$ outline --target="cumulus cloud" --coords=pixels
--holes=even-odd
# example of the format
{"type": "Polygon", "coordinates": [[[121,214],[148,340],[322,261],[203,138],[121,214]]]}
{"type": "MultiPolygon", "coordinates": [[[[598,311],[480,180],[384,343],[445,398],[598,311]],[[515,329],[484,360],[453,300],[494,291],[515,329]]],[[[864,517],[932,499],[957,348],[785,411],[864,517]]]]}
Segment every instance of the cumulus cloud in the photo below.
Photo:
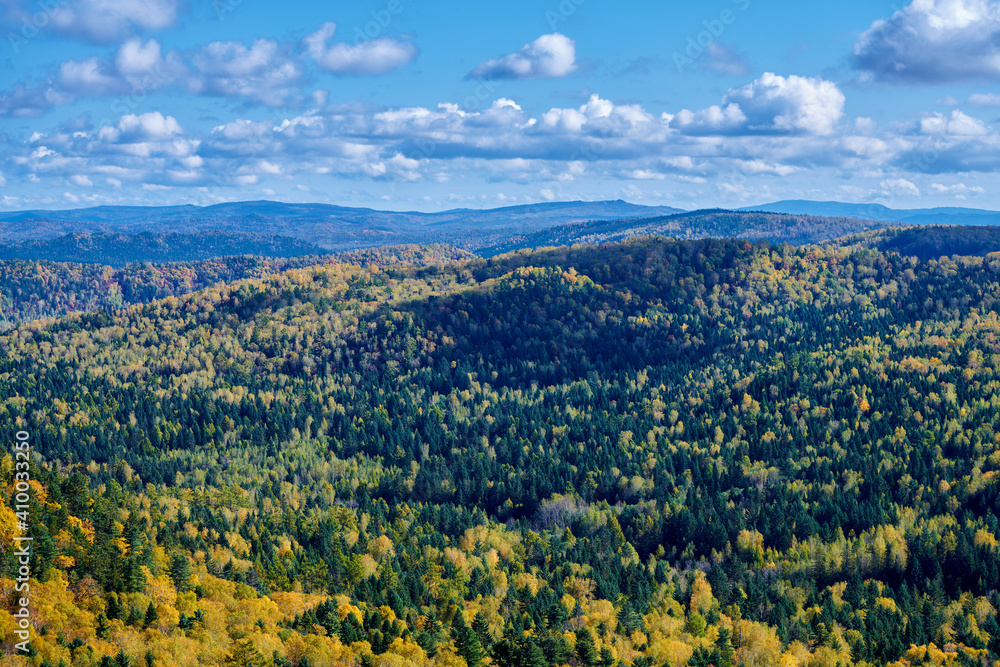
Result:
{"type": "Polygon", "coordinates": [[[78,0],[58,5],[48,17],[51,29],[66,35],[102,44],[112,43],[127,36],[136,30],[152,31],[161,30],[174,24],[177,20],[179,5],[178,0],[78,0]]]}
{"type": "Polygon", "coordinates": [[[0,95],[0,116],[18,118],[37,117],[42,115],[55,106],[66,104],[74,99],[72,95],[56,88],[49,84],[31,86],[23,84],[17,84],[13,90],[0,95]]]}
{"type": "Polygon", "coordinates": [[[196,94],[236,98],[269,106],[288,104],[302,97],[297,91],[303,75],[302,67],[285,47],[274,41],[261,39],[248,46],[240,42],[213,42],[199,49],[187,52],[171,51],[165,54],[157,40],[130,39],[121,45],[112,59],[103,59],[93,56],[80,60],[70,59],[60,64],[57,73],[46,83],[30,85],[21,83],[12,91],[0,96],[0,116],[38,116],[55,106],[69,104],[83,97],[141,95],[172,87],[196,94]]]}
{"type": "MultiPolygon", "coordinates": [[[[510,98],[499,98],[483,108],[466,108],[447,102],[431,107],[382,108],[359,104],[317,104],[315,108],[267,119],[234,118],[205,133],[183,126],[176,118],[160,113],[126,113],[115,123],[94,129],[88,122],[67,123],[20,143],[8,138],[0,168],[10,183],[41,178],[47,182],[84,187],[84,177],[98,188],[106,184],[127,190],[143,183],[173,187],[241,186],[323,177],[435,183],[477,174],[485,183],[504,182],[562,191],[563,184],[593,179],[683,182],[698,187],[734,178],[758,180],[797,178],[806,173],[867,179],[858,196],[920,196],[922,188],[931,196],[972,196],[976,190],[930,185],[928,175],[1000,171],[1000,135],[981,119],[957,110],[926,114],[911,122],[882,126],[867,116],[844,121],[841,91],[825,80],[769,75],[724,94],[717,104],[701,109],[664,113],[594,95],[581,104],[532,113],[510,98]]],[[[188,77],[251,78],[259,65],[285,56],[265,45],[221,45],[212,62],[190,58],[188,77]]],[[[152,62],[165,57],[146,42],[133,45],[126,60],[152,62]]],[[[120,77],[126,69],[115,60],[109,64],[120,77]]],[[[944,175],[933,179],[939,184],[952,182],[944,175]]]]}
{"type": "Polygon", "coordinates": [[[792,75],[786,78],[772,73],[766,73],[751,84],[730,91],[724,98],[724,103],[736,103],[747,116],[750,129],[781,132],[829,135],[833,132],[844,111],[845,97],[833,82],[817,78],[809,78],[792,75]]]}
{"type": "Polygon", "coordinates": [[[959,80],[1000,79],[1000,0],[915,0],[889,18],[877,20],[860,37],[853,48],[853,64],[870,79],[885,82],[944,83],[959,80]]]}
{"type": "Polygon", "coordinates": [[[1000,95],[990,93],[992,94],[972,94],[968,100],[970,104],[978,106],[1000,106],[1000,95]]]}
{"type": "Polygon", "coordinates": [[[914,183],[904,178],[883,179],[880,184],[881,193],[886,196],[920,196],[920,190],[914,183]]]}
{"type": "Polygon", "coordinates": [[[165,116],[159,112],[153,112],[140,115],[130,114],[123,116],[120,120],[118,126],[119,133],[115,138],[136,141],[160,141],[174,137],[182,133],[182,128],[175,118],[171,116],[165,116]]]}
{"type": "MultiPolygon", "coordinates": [[[[37,117],[57,106],[70,104],[83,97],[104,97],[146,94],[171,87],[193,94],[234,98],[267,106],[301,106],[311,100],[318,105],[325,103],[326,91],[314,91],[310,94],[303,90],[304,69],[300,60],[303,49],[324,70],[340,74],[367,75],[384,74],[412,61],[418,53],[415,45],[384,37],[351,46],[343,43],[329,43],[336,31],[336,24],[326,23],[300,43],[286,44],[261,38],[248,45],[239,41],[216,41],[195,49],[164,52],[158,40],[126,39],[111,58],[96,55],[63,61],[46,81],[20,81],[12,89],[0,93],[0,117],[37,117]]],[[[124,17],[134,8],[131,0],[104,5],[102,0],[81,0],[61,8],[59,12],[81,12],[86,8],[94,15],[110,12],[108,7],[120,5],[124,17]]],[[[164,0],[150,0],[151,21],[162,13],[164,0]]]]}
{"type": "Polygon", "coordinates": [[[84,94],[99,95],[111,95],[120,94],[128,90],[128,83],[107,63],[103,63],[96,56],[79,61],[71,59],[62,63],[60,67],[57,82],[62,91],[74,95],[84,94]]]}
{"type": "Polygon", "coordinates": [[[784,77],[766,72],[762,77],[748,85],[730,90],[723,98],[722,105],[715,105],[698,111],[682,110],[670,118],[670,126],[688,135],[787,134],[802,135],[831,135],[843,115],[845,97],[834,83],[822,79],[794,76],[784,77]]]}
{"type": "Polygon", "coordinates": [[[970,195],[976,195],[985,193],[985,188],[978,186],[971,186],[963,183],[948,185],[937,183],[932,183],[930,187],[931,191],[937,194],[945,194],[952,195],[957,199],[965,199],[970,195]]]}
{"type": "Polygon", "coordinates": [[[962,137],[981,137],[991,134],[991,130],[981,121],[969,116],[958,110],[954,110],[947,117],[939,113],[935,113],[922,119],[920,123],[920,132],[929,135],[948,135],[962,137]]]}
{"type": "Polygon", "coordinates": [[[191,59],[198,73],[188,83],[192,91],[218,96],[241,97],[272,105],[281,105],[291,93],[292,89],[302,76],[301,68],[277,42],[259,38],[249,48],[239,41],[214,42],[206,46],[191,59]]]}
{"type": "Polygon", "coordinates": [[[489,60],[480,64],[469,74],[467,78],[496,79],[517,79],[521,80],[541,78],[555,78],[567,76],[576,69],[575,41],[559,33],[553,33],[542,36],[513,53],[496,59],[489,60]]]}
{"type": "Polygon", "coordinates": [[[354,75],[376,75],[389,73],[411,62],[416,58],[418,51],[413,44],[386,37],[380,37],[359,43],[353,46],[343,42],[329,43],[335,36],[337,29],[337,23],[327,22],[303,40],[308,53],[321,69],[337,74],[354,75]]]}
{"type": "Polygon", "coordinates": [[[694,112],[687,110],[680,111],[672,119],[672,126],[687,134],[727,134],[745,125],[747,118],[738,104],[730,103],[724,108],[716,105],[694,112]]]}

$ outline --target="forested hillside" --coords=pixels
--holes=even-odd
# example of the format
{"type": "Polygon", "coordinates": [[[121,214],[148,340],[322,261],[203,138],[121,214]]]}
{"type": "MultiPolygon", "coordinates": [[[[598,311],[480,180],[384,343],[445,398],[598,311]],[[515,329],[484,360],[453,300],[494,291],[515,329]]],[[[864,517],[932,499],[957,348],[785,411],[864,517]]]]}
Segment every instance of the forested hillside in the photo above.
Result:
{"type": "Polygon", "coordinates": [[[829,245],[843,247],[850,246],[874,248],[884,252],[893,252],[905,256],[911,256],[926,260],[957,255],[982,257],[1000,251],[1000,228],[981,226],[934,226],[918,226],[874,231],[830,241],[829,245]]]}
{"type": "Polygon", "coordinates": [[[478,242],[456,241],[463,247],[468,247],[485,256],[506,252],[521,248],[534,248],[582,243],[589,244],[611,242],[652,235],[665,235],[676,239],[735,238],[800,245],[818,242],[886,227],[896,223],[841,217],[825,217],[764,212],[709,209],[663,216],[609,221],[601,220],[570,224],[522,233],[492,234],[478,242]]]}
{"type": "MultiPolygon", "coordinates": [[[[33,657],[11,657],[15,619],[0,611],[0,643],[6,664],[59,665],[524,665],[830,667],[853,665],[995,666],[1000,655],[998,539],[1000,535],[1000,258],[925,261],[860,248],[798,248],[740,241],[646,238],[615,244],[536,251],[429,266],[328,263],[257,277],[103,314],[24,324],[0,337],[0,437],[10,444],[24,430],[37,457],[31,469],[33,657]]],[[[0,511],[3,587],[10,598],[15,572],[14,465],[8,457],[0,465],[6,508],[0,511]]]]}
{"type": "Polygon", "coordinates": [[[336,261],[377,266],[405,263],[422,266],[476,256],[450,246],[436,245],[416,246],[406,245],[354,251],[333,257],[327,255],[284,258],[249,256],[232,256],[192,262],[158,263],[131,263],[119,268],[107,265],[21,260],[0,261],[0,331],[20,322],[61,316],[72,311],[90,312],[113,310],[170,296],[181,296],[211,285],[250,278],[262,278],[285,270],[336,261]]]}
{"type": "Polygon", "coordinates": [[[51,240],[68,235],[172,235],[189,236],[220,232],[234,236],[268,236],[289,237],[337,251],[406,243],[450,242],[460,237],[475,244],[477,235],[485,230],[505,234],[575,222],[656,216],[677,213],[680,209],[663,206],[645,206],[614,199],[610,201],[555,201],[488,209],[467,208],[433,212],[377,210],[316,203],[290,203],[271,201],[226,202],[209,206],[106,206],[69,210],[0,211],[0,241],[11,243],[51,240]]]}
{"type": "Polygon", "coordinates": [[[741,238],[799,245],[823,241],[898,224],[864,219],[714,209],[687,212],[665,207],[646,207],[617,202],[556,202],[488,210],[462,209],[435,213],[389,212],[331,206],[246,202],[207,207],[102,207],[78,211],[46,212],[56,218],[36,218],[37,212],[16,213],[16,220],[0,220],[0,259],[35,259],[55,261],[94,262],[120,266],[132,262],[192,261],[234,254],[256,254],[274,257],[296,257],[327,252],[380,252],[382,247],[421,244],[446,244],[486,257],[519,249],[610,242],[651,235],[663,235],[678,239],[741,238]]]}
{"type": "Polygon", "coordinates": [[[191,234],[170,233],[108,234],[68,234],[55,239],[30,240],[0,245],[0,260],[41,260],[84,263],[97,263],[120,267],[133,263],[189,262],[225,256],[252,255],[282,258],[329,254],[328,250],[300,240],[281,236],[217,231],[208,231],[191,234]]]}

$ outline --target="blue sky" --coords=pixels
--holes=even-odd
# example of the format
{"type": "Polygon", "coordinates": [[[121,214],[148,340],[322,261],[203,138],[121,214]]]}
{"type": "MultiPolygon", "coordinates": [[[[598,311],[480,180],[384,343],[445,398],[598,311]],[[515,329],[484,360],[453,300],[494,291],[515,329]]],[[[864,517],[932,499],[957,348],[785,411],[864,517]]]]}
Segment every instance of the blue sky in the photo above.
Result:
{"type": "Polygon", "coordinates": [[[0,0],[0,209],[67,208],[107,204],[206,204],[236,200],[313,201],[391,209],[490,207],[550,200],[614,199],[687,208],[746,205],[791,198],[876,202],[899,208],[954,205],[1000,209],[997,169],[1000,165],[1000,0],[915,0],[909,4],[853,0],[819,3],[712,0],[700,3],[575,0],[480,2],[420,0],[361,0],[349,3],[242,0],[0,0]]]}

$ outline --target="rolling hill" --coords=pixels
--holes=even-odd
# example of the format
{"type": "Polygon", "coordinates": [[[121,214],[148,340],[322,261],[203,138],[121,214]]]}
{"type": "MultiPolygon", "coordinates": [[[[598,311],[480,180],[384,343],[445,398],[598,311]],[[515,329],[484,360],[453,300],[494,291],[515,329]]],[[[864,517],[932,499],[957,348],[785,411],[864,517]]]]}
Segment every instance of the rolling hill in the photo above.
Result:
{"type": "MultiPolygon", "coordinates": [[[[925,263],[865,248],[798,247],[760,242],[647,238],[423,266],[326,263],[238,281],[109,312],[32,322],[0,336],[0,439],[34,451],[30,464],[0,455],[0,485],[10,489],[29,474],[32,623],[33,665],[267,665],[579,667],[993,665],[1000,656],[997,591],[1000,586],[1000,422],[997,411],[1000,258],[925,263]]],[[[15,584],[16,493],[0,497],[0,586],[15,584]]],[[[3,605],[0,627],[9,646],[17,620],[3,605]]]]}
{"type": "MultiPolygon", "coordinates": [[[[217,256],[248,254],[284,257],[373,248],[389,245],[445,244],[481,255],[492,255],[519,249],[580,243],[599,243],[649,235],[662,235],[685,239],[712,237],[758,239],[801,245],[886,226],[871,220],[766,213],[712,210],[647,217],[619,217],[639,209],[648,214],[649,209],[619,202],[549,204],[539,207],[517,207],[487,211],[453,211],[440,214],[400,214],[370,211],[369,221],[317,220],[315,206],[300,215],[289,204],[280,207],[289,218],[269,217],[274,207],[253,202],[227,206],[225,216],[175,220],[168,217],[189,211],[187,207],[167,210],[168,219],[154,224],[158,228],[183,230],[162,232],[73,234],[53,239],[24,239],[0,245],[0,257],[90,262],[118,265],[138,261],[187,261],[217,256]],[[201,226],[219,224],[245,229],[257,227],[273,231],[282,230],[283,236],[226,229],[198,230],[201,226]],[[394,216],[399,219],[387,224],[385,220],[394,216]]],[[[103,226],[103,220],[112,219],[116,226],[154,225],[148,220],[138,222],[134,210],[93,209],[91,226],[103,226]]]]}
{"type": "Polygon", "coordinates": [[[1000,251],[1000,228],[969,226],[949,226],[933,225],[901,228],[891,228],[854,235],[832,240],[823,244],[836,247],[856,247],[873,248],[883,252],[892,252],[925,260],[934,260],[944,257],[960,256],[983,257],[1000,251]]]}
{"type": "Polygon", "coordinates": [[[113,233],[95,234],[69,234],[53,239],[26,240],[8,244],[0,244],[0,260],[20,259],[102,264],[119,267],[131,263],[187,262],[225,256],[253,255],[266,257],[283,258],[331,254],[329,250],[300,240],[283,236],[217,231],[208,231],[189,234],[144,232],[136,234],[113,233]]]}
{"type": "Polygon", "coordinates": [[[597,221],[563,225],[499,240],[492,246],[477,248],[477,253],[487,256],[517,249],[577,244],[589,244],[619,241],[642,236],[659,235],[682,239],[717,238],[737,238],[800,245],[883,227],[889,224],[869,220],[712,209],[675,214],[668,216],[627,220],[597,221]]]}
{"type": "Polygon", "coordinates": [[[485,210],[461,209],[433,213],[381,211],[321,204],[295,204],[265,201],[227,203],[204,207],[190,206],[158,207],[101,207],[60,211],[24,211],[0,214],[0,241],[19,241],[56,238],[68,234],[194,233],[207,231],[288,236],[334,250],[342,250],[391,244],[445,242],[461,237],[469,239],[481,230],[503,228],[526,230],[587,220],[659,215],[675,213],[680,209],[634,205],[620,200],[595,202],[553,202],[485,210]]]}

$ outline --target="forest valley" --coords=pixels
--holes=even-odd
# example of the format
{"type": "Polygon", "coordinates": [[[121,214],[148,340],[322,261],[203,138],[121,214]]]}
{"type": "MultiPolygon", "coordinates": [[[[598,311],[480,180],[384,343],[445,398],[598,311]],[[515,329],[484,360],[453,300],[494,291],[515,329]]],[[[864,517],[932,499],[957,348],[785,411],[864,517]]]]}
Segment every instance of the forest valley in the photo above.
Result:
{"type": "Polygon", "coordinates": [[[921,259],[865,247],[799,247],[723,240],[678,241],[649,236],[614,244],[564,247],[416,265],[370,250],[363,261],[216,262],[211,266],[99,270],[48,262],[6,263],[10,327],[0,338],[0,550],[0,665],[158,667],[197,665],[420,667],[618,667],[846,667],[853,665],[992,667],[1000,666],[1000,483],[1000,256],[921,259]],[[15,537],[19,537],[13,445],[22,430],[30,443],[31,651],[18,654],[15,537]],[[41,289],[53,298],[37,312],[23,304],[41,289]]]}

